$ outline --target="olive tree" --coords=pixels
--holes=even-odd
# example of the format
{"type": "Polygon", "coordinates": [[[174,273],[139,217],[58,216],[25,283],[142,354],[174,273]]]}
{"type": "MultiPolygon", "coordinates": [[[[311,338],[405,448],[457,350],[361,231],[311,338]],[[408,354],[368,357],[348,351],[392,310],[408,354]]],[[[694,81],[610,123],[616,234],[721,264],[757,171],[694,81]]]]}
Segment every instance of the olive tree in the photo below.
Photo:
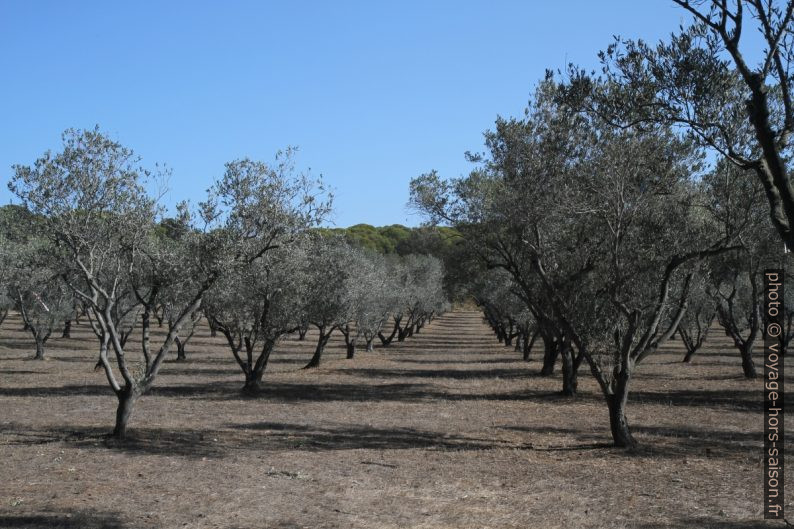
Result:
{"type": "Polygon", "coordinates": [[[447,311],[448,303],[444,289],[444,267],[442,261],[435,256],[420,254],[408,254],[404,259],[407,268],[406,281],[407,279],[406,297],[404,303],[406,307],[407,318],[404,322],[403,330],[398,334],[403,337],[411,336],[422,329],[425,324],[437,315],[447,311]]]}
{"type": "Polygon", "coordinates": [[[356,289],[352,288],[351,279],[354,275],[353,269],[360,265],[360,254],[340,237],[325,237],[316,235],[306,239],[306,256],[302,273],[305,277],[303,287],[303,319],[318,329],[318,341],[313,355],[305,369],[319,367],[325,347],[334,331],[350,322],[355,316],[356,289]]]}
{"type": "Polygon", "coordinates": [[[383,347],[388,347],[398,335],[402,328],[402,323],[407,297],[409,294],[409,272],[403,258],[398,256],[391,255],[386,261],[386,268],[389,279],[388,284],[390,288],[389,293],[391,303],[390,312],[390,319],[387,319],[378,331],[377,335],[383,347]],[[390,331],[383,328],[388,323],[392,324],[390,331]]]}
{"type": "Polygon", "coordinates": [[[706,205],[724,233],[736,239],[737,248],[711,263],[710,269],[711,287],[716,297],[717,319],[740,353],[744,375],[748,378],[756,378],[756,371],[752,356],[754,347],[762,332],[762,298],[763,270],[776,262],[776,255],[780,255],[780,243],[763,212],[764,191],[762,186],[756,179],[748,178],[747,171],[726,162],[720,162],[714,170],[704,176],[703,183],[708,189],[708,201],[706,205]]]}
{"type": "Polygon", "coordinates": [[[274,166],[246,159],[228,163],[223,177],[211,191],[210,199],[202,205],[204,219],[223,221],[205,236],[223,242],[224,252],[235,257],[210,293],[206,313],[214,329],[222,332],[246,378],[243,392],[252,393],[257,391],[271,352],[277,340],[296,329],[304,306],[307,278],[304,272],[307,260],[301,243],[306,237],[307,230],[318,225],[330,213],[331,195],[326,193],[320,181],[311,179],[307,173],[295,174],[292,149],[278,155],[274,166]],[[258,346],[259,355],[254,360],[254,353],[258,346]],[[244,346],[245,358],[240,354],[244,346]]]}
{"type": "Polygon", "coordinates": [[[794,190],[790,179],[791,137],[794,127],[794,93],[792,89],[792,59],[794,55],[794,0],[775,2],[763,0],[673,0],[693,18],[692,22],[654,46],[640,40],[618,40],[601,53],[605,83],[595,82],[591,75],[580,71],[572,71],[569,95],[577,97],[594,89],[598,96],[586,99],[588,108],[619,126],[644,126],[649,123],[665,123],[677,125],[691,138],[748,172],[747,178],[753,177],[763,186],[770,218],[780,238],[791,248],[794,244],[794,190]],[[764,48],[758,58],[748,52],[748,35],[759,37],[764,48]]]}
{"type": "Polygon", "coordinates": [[[245,383],[241,391],[246,394],[256,394],[260,389],[260,384],[271,354],[278,340],[296,328],[302,307],[302,275],[297,273],[305,256],[301,247],[286,246],[269,252],[250,266],[226,275],[213,285],[205,299],[205,310],[208,317],[226,340],[236,361],[245,375],[245,383]]]}
{"type": "Polygon", "coordinates": [[[393,293],[392,279],[386,264],[385,258],[380,254],[360,250],[355,252],[353,267],[347,279],[347,287],[350,293],[353,309],[351,321],[346,323],[340,327],[340,332],[344,335],[347,351],[347,358],[351,359],[355,356],[358,340],[363,338],[365,342],[367,351],[373,351],[373,340],[381,330],[392,312],[396,303],[393,293]]]}
{"type": "MultiPolygon", "coordinates": [[[[29,331],[35,343],[36,349],[34,359],[41,360],[45,358],[45,345],[55,329],[72,316],[74,309],[73,295],[60,278],[59,271],[51,266],[54,250],[46,239],[32,235],[28,240],[16,244],[9,241],[8,246],[13,254],[8,270],[10,277],[8,287],[8,295],[14,302],[22,318],[25,329],[29,331]]],[[[28,223],[29,229],[34,227],[28,223]]]]}
{"type": "Polygon", "coordinates": [[[701,274],[696,278],[691,287],[687,310],[678,325],[677,332],[686,350],[683,362],[690,363],[694,355],[703,345],[709,333],[716,316],[717,307],[716,294],[706,274],[701,274]]]}
{"type": "Polygon", "coordinates": [[[494,332],[498,341],[510,347],[514,338],[516,350],[522,351],[524,360],[529,362],[529,356],[533,345],[539,333],[539,328],[527,305],[521,298],[520,291],[510,275],[502,269],[494,269],[486,272],[472,285],[472,294],[477,304],[482,310],[487,322],[494,332]]]}

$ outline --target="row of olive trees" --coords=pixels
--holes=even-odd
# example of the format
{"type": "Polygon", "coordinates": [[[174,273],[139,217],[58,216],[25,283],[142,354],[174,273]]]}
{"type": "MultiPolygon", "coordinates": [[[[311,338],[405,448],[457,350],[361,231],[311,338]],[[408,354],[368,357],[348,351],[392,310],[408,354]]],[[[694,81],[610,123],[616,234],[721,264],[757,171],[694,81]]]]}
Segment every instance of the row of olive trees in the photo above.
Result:
{"type": "MultiPolygon", "coordinates": [[[[118,399],[114,436],[123,437],[136,400],[153,386],[159,371],[185,324],[192,321],[206,294],[221,278],[248,268],[281,247],[290,245],[299,235],[322,220],[330,207],[320,184],[305,174],[295,174],[290,151],[279,156],[274,166],[242,159],[228,164],[222,178],[209,190],[207,199],[194,211],[182,203],[174,228],[167,234],[157,228],[162,212],[148,188],[155,175],[142,167],[133,152],[95,130],[82,131],[70,130],[64,134],[63,149],[57,153],[47,152],[31,166],[17,165],[9,186],[33,220],[24,244],[33,252],[28,260],[20,261],[18,277],[32,276],[26,288],[19,284],[19,307],[29,327],[45,341],[51,329],[53,306],[60,295],[71,305],[74,299],[83,307],[98,341],[99,364],[118,399]],[[155,340],[150,331],[151,318],[160,306],[168,306],[170,327],[164,337],[155,340]],[[131,347],[127,339],[140,312],[141,340],[131,347]]],[[[54,321],[63,321],[69,314],[58,314],[54,321]]]]}
{"type": "Polygon", "coordinates": [[[412,311],[418,321],[425,321],[444,311],[447,307],[442,291],[442,271],[438,260],[432,257],[411,255],[404,259],[396,256],[392,259],[351,246],[340,237],[330,237],[312,233],[301,238],[288,248],[276,250],[249,267],[224,276],[206,293],[204,309],[209,321],[225,338],[235,359],[245,375],[244,393],[257,392],[274,345],[287,334],[300,331],[303,325],[311,325],[317,329],[317,344],[313,355],[306,368],[318,367],[332,333],[337,330],[344,335],[349,360],[354,357],[357,345],[363,341],[368,351],[372,351],[374,338],[390,320],[399,321],[404,310],[412,311]],[[419,278],[416,272],[430,267],[437,274],[419,278]],[[402,282],[408,274],[413,274],[408,283],[402,282]]]}
{"type": "MultiPolygon", "coordinates": [[[[525,326],[524,341],[537,333],[546,345],[546,370],[558,359],[562,365],[563,394],[576,394],[578,365],[585,362],[600,386],[609,410],[611,430],[616,446],[635,446],[625,415],[631,380],[637,366],[682,327],[693,292],[706,280],[722,293],[718,306],[747,336],[746,311],[730,308],[733,273],[747,277],[751,285],[774,252],[774,233],[756,201],[762,194],[756,180],[743,177],[741,169],[722,163],[706,171],[698,145],[663,124],[647,124],[643,127],[619,128],[593,112],[582,112],[567,99],[564,89],[549,78],[542,82],[524,119],[498,119],[495,130],[486,134],[488,153],[472,157],[479,165],[468,177],[443,181],[434,171],[412,181],[412,202],[433,221],[450,223],[465,236],[471,252],[479,256],[486,268],[502,270],[501,277],[491,278],[516,299],[485,300],[486,313],[510,305],[501,316],[502,339],[510,339],[519,324],[525,326]]],[[[746,373],[751,376],[751,349],[742,351],[746,373]]]]}
{"type": "Polygon", "coordinates": [[[98,365],[118,399],[114,436],[123,438],[137,399],[152,388],[165,359],[173,349],[184,359],[186,345],[203,315],[225,337],[246,378],[245,392],[257,389],[274,344],[284,335],[312,324],[320,334],[315,354],[307,368],[319,365],[323,350],[333,330],[342,329],[352,358],[359,338],[371,348],[373,339],[390,320],[402,321],[407,311],[412,332],[445,308],[440,261],[423,255],[388,260],[351,247],[341,239],[319,235],[311,230],[328,215],[331,199],[321,182],[295,170],[292,150],[278,154],[273,165],[247,159],[227,163],[224,175],[208,190],[206,200],[195,207],[179,203],[176,218],[166,219],[151,186],[164,175],[144,169],[133,152],[96,130],[66,130],[61,152],[46,153],[31,166],[16,165],[9,186],[22,204],[4,209],[0,221],[0,311],[3,318],[11,308],[19,311],[37,346],[37,357],[43,357],[46,340],[62,325],[66,335],[74,319],[84,317],[98,340],[98,365]],[[153,321],[166,328],[164,333],[152,334],[153,321]],[[131,334],[140,332],[140,340],[129,341],[131,334]]]}

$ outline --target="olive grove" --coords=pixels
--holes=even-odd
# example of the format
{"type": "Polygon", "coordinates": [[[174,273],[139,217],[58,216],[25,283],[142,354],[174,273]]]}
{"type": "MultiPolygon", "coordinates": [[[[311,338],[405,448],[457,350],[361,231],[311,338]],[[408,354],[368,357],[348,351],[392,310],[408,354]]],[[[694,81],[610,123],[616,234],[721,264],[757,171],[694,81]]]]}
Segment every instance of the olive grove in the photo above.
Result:
{"type": "Polygon", "coordinates": [[[132,151],[95,130],[65,132],[63,150],[55,154],[48,152],[31,166],[15,166],[15,174],[9,185],[29,212],[41,219],[43,232],[57,248],[54,264],[64,282],[78,300],[86,306],[99,341],[99,362],[118,401],[114,436],[123,438],[137,399],[151,388],[183,325],[192,320],[206,293],[220,278],[237,273],[294,238],[296,234],[320,220],[328,209],[316,183],[305,175],[294,175],[290,151],[278,159],[274,167],[247,159],[228,163],[224,174],[195,214],[185,206],[180,208],[180,221],[184,227],[179,237],[163,237],[156,229],[160,208],[145,187],[153,173],[142,167],[132,151]],[[166,336],[153,344],[150,331],[151,318],[168,298],[171,315],[166,336]],[[133,309],[141,312],[139,325],[141,337],[137,360],[127,348],[126,335],[132,327],[125,319],[133,309]],[[166,294],[179,291],[179,296],[166,294]]]}
{"type": "MultiPolygon", "coordinates": [[[[559,87],[549,78],[541,84],[525,119],[498,120],[496,130],[486,135],[488,154],[477,157],[478,166],[468,177],[444,181],[434,171],[412,181],[413,203],[434,221],[446,221],[461,231],[487,268],[505,270],[510,276],[510,292],[520,297],[546,345],[548,364],[559,358],[563,367],[563,395],[576,395],[578,366],[585,361],[601,388],[609,410],[611,430],[616,446],[635,447],[625,414],[631,380],[637,366],[669,339],[682,324],[692,291],[705,262],[745,248],[741,238],[747,225],[726,225],[713,203],[720,204],[710,179],[701,177],[701,161],[696,145],[661,125],[637,129],[619,129],[595,115],[579,113],[558,101],[559,87]]],[[[502,339],[511,339],[520,309],[512,308],[507,327],[500,322],[502,339]]],[[[740,189],[722,188],[737,203],[746,200],[740,189]]]]}
{"type": "Polygon", "coordinates": [[[61,151],[44,153],[32,166],[16,165],[9,186],[21,204],[3,209],[0,219],[1,265],[0,317],[16,309],[36,345],[36,359],[44,358],[46,341],[58,330],[68,338],[73,320],[83,316],[98,342],[98,364],[118,402],[113,437],[124,438],[136,401],[153,387],[167,357],[175,349],[178,361],[187,361],[186,346],[205,318],[214,334],[222,335],[245,378],[242,393],[256,396],[273,349],[280,340],[296,332],[304,337],[307,323],[318,328],[318,343],[307,367],[318,367],[331,334],[338,330],[344,335],[349,359],[353,358],[360,339],[371,352],[375,337],[394,320],[400,341],[418,331],[427,321],[447,308],[443,289],[444,267],[436,257],[412,255],[385,257],[348,243],[345,239],[316,229],[331,210],[331,197],[320,180],[295,169],[293,149],[278,153],[273,164],[243,158],[226,164],[224,173],[208,190],[206,200],[198,204],[178,203],[174,217],[167,218],[159,200],[164,190],[152,193],[153,185],[167,177],[166,169],[147,170],[134,152],[98,130],[66,130],[61,151]]]}

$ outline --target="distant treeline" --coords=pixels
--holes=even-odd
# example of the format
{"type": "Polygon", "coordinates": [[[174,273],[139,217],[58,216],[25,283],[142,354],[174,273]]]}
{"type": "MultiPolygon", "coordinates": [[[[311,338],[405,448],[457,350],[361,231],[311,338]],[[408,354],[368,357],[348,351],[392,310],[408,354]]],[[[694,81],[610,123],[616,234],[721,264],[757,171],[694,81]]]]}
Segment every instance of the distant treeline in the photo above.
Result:
{"type": "Polygon", "coordinates": [[[397,254],[401,255],[416,254],[428,254],[440,257],[445,254],[460,242],[460,234],[456,229],[447,227],[420,227],[412,228],[397,224],[387,226],[377,227],[367,224],[357,224],[346,228],[316,228],[322,233],[345,236],[346,240],[351,244],[383,254],[397,254]]]}
{"type": "Polygon", "coordinates": [[[444,292],[451,301],[460,303],[470,299],[469,282],[479,272],[482,266],[467,248],[463,237],[457,229],[443,226],[408,227],[397,224],[379,227],[366,224],[358,224],[347,228],[315,228],[318,232],[329,235],[343,236],[349,244],[382,254],[405,256],[413,254],[434,256],[443,262],[445,271],[444,280],[444,292]]]}

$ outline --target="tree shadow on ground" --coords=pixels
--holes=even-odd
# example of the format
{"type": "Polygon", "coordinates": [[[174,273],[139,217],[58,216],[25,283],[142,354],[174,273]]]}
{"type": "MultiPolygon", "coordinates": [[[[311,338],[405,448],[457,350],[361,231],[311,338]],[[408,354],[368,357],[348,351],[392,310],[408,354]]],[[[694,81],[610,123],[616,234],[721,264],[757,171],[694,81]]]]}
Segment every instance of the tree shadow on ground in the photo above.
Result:
{"type": "MultiPolygon", "coordinates": [[[[654,426],[632,425],[631,429],[640,446],[636,453],[642,455],[668,457],[680,457],[698,455],[706,457],[741,458],[756,456],[762,448],[760,432],[735,431],[698,428],[687,426],[654,426]]],[[[576,449],[595,447],[609,437],[609,430],[607,425],[600,431],[548,426],[520,426],[510,425],[496,428],[542,435],[556,434],[574,438],[580,445],[576,445],[576,449]]],[[[573,449],[550,446],[545,450],[554,450],[573,449]]]]}
{"type": "MultiPolygon", "coordinates": [[[[464,401],[476,400],[507,401],[521,401],[543,403],[552,402],[559,405],[590,403],[603,404],[603,398],[599,393],[582,391],[574,398],[562,396],[559,392],[540,389],[525,389],[514,391],[479,393],[459,393],[441,388],[433,384],[402,382],[384,383],[313,383],[309,380],[300,382],[263,382],[261,391],[255,397],[244,397],[240,391],[244,380],[240,373],[239,382],[215,381],[198,384],[156,385],[145,397],[175,397],[221,401],[254,398],[276,402],[419,402],[431,400],[464,401]]],[[[763,404],[757,391],[726,389],[722,390],[688,390],[668,392],[634,391],[629,400],[639,403],[672,406],[716,408],[753,412],[760,411],[763,404]]],[[[414,371],[351,369],[345,371],[351,375],[380,376],[387,378],[408,377],[473,378],[490,376],[504,378],[530,378],[538,375],[520,370],[418,370],[414,371]]],[[[114,394],[107,384],[24,387],[0,387],[0,397],[38,397],[109,396],[114,394]]]]}
{"type": "MultiPolygon", "coordinates": [[[[702,373],[686,374],[682,374],[678,372],[666,374],[658,373],[642,372],[637,374],[637,379],[642,380],[646,379],[651,380],[683,381],[687,380],[702,381],[708,380],[711,381],[741,381],[746,379],[741,373],[733,374],[706,374],[702,373]]],[[[706,365],[695,366],[692,364],[682,364],[686,370],[689,366],[696,367],[709,367],[706,365]]]]}
{"type": "MultiPolygon", "coordinates": [[[[170,361],[166,362],[161,373],[165,375],[176,376],[194,376],[223,377],[237,375],[241,377],[243,376],[241,369],[234,366],[224,368],[218,367],[202,367],[198,362],[192,363],[189,358],[187,361],[170,361]]],[[[211,366],[213,364],[202,364],[211,366]]]]}
{"type": "Polygon", "coordinates": [[[368,449],[383,450],[418,449],[448,451],[486,450],[500,448],[531,449],[531,445],[502,440],[401,427],[378,428],[367,425],[346,424],[318,425],[266,422],[244,424],[230,424],[227,428],[198,430],[181,428],[176,431],[164,428],[130,427],[126,440],[118,440],[107,437],[108,428],[92,427],[71,428],[45,427],[38,429],[19,424],[0,424],[0,432],[4,435],[6,444],[35,445],[63,443],[88,451],[106,449],[120,451],[130,454],[180,456],[190,458],[222,458],[238,450],[257,451],[283,451],[288,450],[317,451],[368,449]]]}
{"type": "MultiPolygon", "coordinates": [[[[440,354],[447,353],[452,354],[456,352],[467,352],[471,350],[481,351],[486,354],[495,347],[491,342],[476,342],[460,343],[453,340],[410,339],[412,341],[398,342],[392,342],[390,346],[381,347],[385,351],[392,350],[403,353],[407,352],[418,353],[427,355],[429,349],[434,349],[433,354],[440,353],[440,354]]],[[[506,350],[510,350],[508,346],[501,346],[506,350]]]]}
{"type": "MultiPolygon", "coordinates": [[[[519,362],[524,366],[529,366],[533,363],[523,361],[520,356],[518,357],[502,358],[492,358],[479,360],[477,359],[460,359],[452,356],[449,360],[413,359],[401,359],[399,363],[404,364],[437,365],[474,364],[510,364],[519,362]]],[[[540,363],[535,363],[535,367],[539,367],[540,363]]]]}
{"type": "Polygon", "coordinates": [[[759,391],[753,390],[724,389],[716,390],[681,390],[666,392],[633,391],[630,395],[630,401],[645,404],[658,404],[674,406],[721,408],[729,408],[734,410],[761,411],[763,407],[762,393],[759,386],[759,391]]]}
{"type": "Polygon", "coordinates": [[[78,511],[38,513],[34,514],[14,514],[0,513],[0,527],[11,529],[129,529],[133,526],[124,524],[117,513],[85,510],[78,511]]]}
{"type": "Polygon", "coordinates": [[[499,378],[503,379],[522,378],[529,378],[535,375],[522,368],[503,369],[395,369],[361,368],[348,368],[336,369],[337,372],[359,376],[379,378],[443,378],[464,380],[469,379],[490,379],[499,378]]]}

